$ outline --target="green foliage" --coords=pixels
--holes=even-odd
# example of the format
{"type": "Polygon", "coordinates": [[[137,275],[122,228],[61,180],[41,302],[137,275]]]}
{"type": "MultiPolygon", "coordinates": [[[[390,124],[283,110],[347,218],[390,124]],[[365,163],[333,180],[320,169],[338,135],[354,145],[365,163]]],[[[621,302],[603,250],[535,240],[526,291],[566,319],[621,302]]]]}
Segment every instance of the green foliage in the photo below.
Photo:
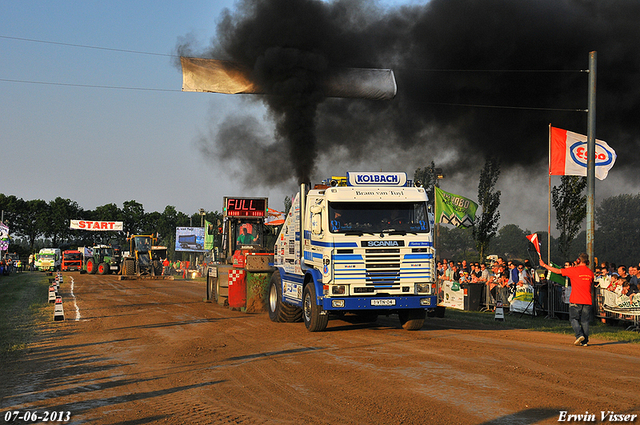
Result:
{"type": "Polygon", "coordinates": [[[124,231],[128,234],[142,234],[145,226],[145,214],[143,205],[133,200],[123,202],[122,215],[124,223],[124,231]]]}
{"type": "Polygon", "coordinates": [[[415,170],[413,178],[414,182],[420,182],[425,189],[428,195],[428,202],[433,211],[433,207],[435,202],[434,186],[435,187],[437,183],[437,175],[435,165],[433,161],[428,167],[423,168],[419,168],[415,170]]]}
{"type": "Polygon", "coordinates": [[[46,224],[44,231],[46,237],[49,237],[52,241],[52,245],[57,246],[61,243],[69,239],[72,234],[69,224],[70,217],[78,217],[80,213],[81,209],[77,202],[59,197],[49,203],[49,219],[46,224]]]}
{"type": "Polygon", "coordinates": [[[490,252],[509,259],[527,259],[529,256],[528,248],[532,245],[526,237],[531,232],[523,230],[515,224],[509,224],[504,226],[498,231],[496,236],[490,244],[490,252]]]}
{"type": "Polygon", "coordinates": [[[284,201],[284,212],[285,218],[291,208],[292,203],[292,199],[288,196],[285,196],[284,201]]]}
{"type": "Polygon", "coordinates": [[[480,259],[483,261],[486,255],[486,250],[491,240],[497,233],[500,214],[498,210],[500,203],[501,190],[496,191],[495,186],[500,174],[500,165],[498,160],[494,158],[488,158],[480,174],[478,189],[478,204],[482,209],[482,213],[476,217],[476,221],[473,229],[473,236],[475,240],[477,249],[480,255],[480,259]]]}
{"type": "Polygon", "coordinates": [[[447,225],[439,225],[438,254],[439,258],[445,258],[457,261],[465,259],[469,261],[479,259],[478,254],[474,247],[474,242],[471,228],[466,229],[447,225]]]}
{"type": "Polygon", "coordinates": [[[600,261],[607,261],[625,265],[638,264],[640,257],[640,194],[636,195],[623,194],[604,199],[596,210],[596,221],[598,228],[595,233],[595,251],[600,261]]]}
{"type": "Polygon", "coordinates": [[[569,260],[569,253],[571,248],[571,244],[574,238],[579,231],[582,223],[586,216],[586,206],[587,202],[586,197],[583,193],[587,183],[586,177],[572,176],[561,176],[561,186],[555,186],[552,190],[552,202],[556,212],[556,228],[561,231],[558,241],[559,250],[563,261],[569,260]]]}

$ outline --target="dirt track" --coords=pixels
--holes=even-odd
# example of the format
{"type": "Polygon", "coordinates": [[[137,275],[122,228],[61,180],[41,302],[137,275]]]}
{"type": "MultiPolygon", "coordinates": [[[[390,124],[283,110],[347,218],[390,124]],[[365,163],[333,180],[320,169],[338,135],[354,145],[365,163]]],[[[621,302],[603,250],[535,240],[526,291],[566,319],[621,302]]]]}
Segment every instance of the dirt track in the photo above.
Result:
{"type": "Polygon", "coordinates": [[[0,421],[8,410],[71,411],[70,423],[115,424],[183,423],[188,424],[344,424],[557,423],[562,409],[572,414],[596,413],[596,424],[601,422],[600,411],[640,414],[640,349],[637,345],[592,339],[590,347],[573,347],[571,336],[516,330],[488,330],[463,328],[448,319],[428,319],[421,332],[402,331],[395,316],[380,318],[375,325],[332,320],[324,333],[308,333],[303,324],[270,323],[266,314],[248,315],[202,301],[205,284],[188,281],[118,281],[115,276],[91,276],[68,273],[62,286],[66,321],[53,324],[40,343],[33,346],[28,356],[11,365],[3,365],[0,377],[0,421]],[[75,300],[71,297],[71,278],[75,300]]]}

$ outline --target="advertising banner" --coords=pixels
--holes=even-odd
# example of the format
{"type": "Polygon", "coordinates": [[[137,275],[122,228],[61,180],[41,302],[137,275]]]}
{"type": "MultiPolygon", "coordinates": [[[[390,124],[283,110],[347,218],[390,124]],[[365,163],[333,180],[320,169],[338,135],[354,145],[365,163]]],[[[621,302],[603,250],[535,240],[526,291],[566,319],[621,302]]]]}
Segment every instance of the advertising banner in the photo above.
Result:
{"type": "Polygon", "coordinates": [[[474,222],[478,204],[467,198],[444,191],[434,186],[435,196],[436,223],[444,223],[453,225],[457,227],[466,228],[472,226],[474,222]]]}
{"type": "Polygon", "coordinates": [[[3,223],[0,222],[0,251],[4,251],[8,250],[9,242],[9,227],[3,223]]]}
{"type": "Polygon", "coordinates": [[[443,292],[442,297],[442,301],[438,304],[442,306],[463,310],[464,310],[464,292],[457,281],[443,281],[442,284],[441,289],[443,292]]]}
{"type": "Polygon", "coordinates": [[[534,315],[535,313],[533,299],[534,301],[534,288],[530,285],[523,285],[521,286],[516,286],[516,290],[513,298],[509,300],[510,306],[510,311],[520,313],[524,313],[534,315]]]}
{"type": "Polygon", "coordinates": [[[123,231],[123,221],[100,221],[78,220],[70,220],[70,229],[80,230],[101,231],[123,231]]]}
{"type": "Polygon", "coordinates": [[[175,247],[175,251],[192,252],[205,252],[205,227],[177,227],[176,230],[175,247]]]}

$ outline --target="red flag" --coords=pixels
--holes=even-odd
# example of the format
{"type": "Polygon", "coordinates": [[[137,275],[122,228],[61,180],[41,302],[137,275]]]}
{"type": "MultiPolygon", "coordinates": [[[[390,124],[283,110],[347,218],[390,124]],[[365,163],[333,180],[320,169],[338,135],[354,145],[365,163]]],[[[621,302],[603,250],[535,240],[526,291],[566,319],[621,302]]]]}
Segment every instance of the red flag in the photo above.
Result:
{"type": "Polygon", "coordinates": [[[540,244],[538,240],[537,233],[533,233],[535,234],[527,235],[526,237],[535,247],[536,250],[539,256],[541,256],[540,253],[540,244]]]}

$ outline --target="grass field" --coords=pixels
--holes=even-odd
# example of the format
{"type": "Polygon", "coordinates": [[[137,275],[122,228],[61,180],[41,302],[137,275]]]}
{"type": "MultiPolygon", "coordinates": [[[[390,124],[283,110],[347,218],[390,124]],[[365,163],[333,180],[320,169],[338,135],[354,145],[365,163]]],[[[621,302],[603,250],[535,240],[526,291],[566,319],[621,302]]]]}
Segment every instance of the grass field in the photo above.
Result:
{"type": "Polygon", "coordinates": [[[44,329],[53,318],[53,303],[49,304],[48,299],[49,276],[40,272],[26,272],[22,273],[15,273],[9,276],[0,276],[0,358],[13,355],[19,355],[36,337],[39,331],[44,329]]]}
{"type": "MultiPolygon", "coordinates": [[[[53,304],[47,301],[50,276],[40,272],[26,272],[7,276],[0,276],[0,360],[8,356],[19,356],[38,335],[56,325],[53,321],[53,304]]],[[[549,319],[517,314],[505,314],[505,321],[496,321],[492,312],[477,312],[446,309],[445,319],[432,319],[450,321],[452,326],[480,326],[490,328],[515,328],[574,335],[567,319],[549,319]]],[[[640,333],[624,330],[630,322],[623,322],[615,324],[604,324],[599,321],[594,321],[590,329],[591,336],[617,341],[640,343],[640,333]]],[[[199,278],[194,280],[204,282],[205,278],[199,278]]]]}

